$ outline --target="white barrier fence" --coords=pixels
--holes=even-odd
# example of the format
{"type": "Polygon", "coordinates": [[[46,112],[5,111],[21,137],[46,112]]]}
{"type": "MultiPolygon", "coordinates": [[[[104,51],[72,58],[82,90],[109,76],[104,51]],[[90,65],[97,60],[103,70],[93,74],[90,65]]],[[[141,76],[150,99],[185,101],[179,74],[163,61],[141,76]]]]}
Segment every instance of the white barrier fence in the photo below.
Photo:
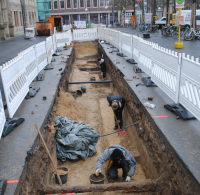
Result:
{"type": "Polygon", "coordinates": [[[23,100],[29,90],[29,87],[28,83],[26,70],[24,60],[22,53],[19,54],[19,55],[10,61],[4,64],[3,63],[3,67],[0,67],[2,81],[8,109],[9,117],[12,118],[14,114],[23,100]]]}
{"type": "Polygon", "coordinates": [[[69,25],[63,25],[63,31],[67,31],[71,29],[71,24],[69,25]]]}
{"type": "Polygon", "coordinates": [[[191,60],[189,55],[188,54],[186,58],[184,54],[182,56],[182,66],[181,71],[180,86],[179,99],[180,103],[186,107],[190,112],[200,120],[200,75],[199,76],[200,70],[200,66],[199,59],[194,60],[194,57],[191,57],[191,60]]]}
{"type": "Polygon", "coordinates": [[[74,30],[73,32],[73,36],[74,40],[93,40],[98,38],[97,29],[82,29],[78,30],[74,30]]]}
{"type": "Polygon", "coordinates": [[[117,47],[122,52],[128,56],[128,57],[133,58],[138,62],[138,66],[147,74],[151,77],[152,81],[156,83],[175,103],[180,103],[188,110],[200,121],[200,81],[199,77],[200,67],[199,59],[194,60],[194,57],[189,58],[189,56],[185,57],[184,53],[178,57],[177,52],[176,52],[163,48],[154,43],[149,42],[142,39],[133,35],[128,34],[124,33],[116,32],[110,29],[106,29],[98,28],[98,38],[108,41],[113,45],[117,47]]]}
{"type": "Polygon", "coordinates": [[[65,43],[67,43],[67,45],[71,45],[70,44],[72,40],[72,38],[71,31],[66,31],[68,32],[56,33],[56,39],[57,47],[61,47],[65,46],[65,43]]]}
{"type": "Polygon", "coordinates": [[[3,132],[4,126],[4,125],[6,121],[6,119],[4,109],[2,98],[1,91],[0,92],[0,139],[3,132]]]}
{"type": "Polygon", "coordinates": [[[21,53],[23,57],[23,61],[26,74],[26,77],[28,85],[30,85],[33,80],[37,74],[38,72],[37,67],[37,63],[35,50],[34,46],[32,46],[22,52],[21,53]]]}
{"type": "Polygon", "coordinates": [[[35,45],[35,49],[37,62],[37,70],[38,74],[48,63],[47,60],[46,45],[45,41],[42,42],[35,45]]]}

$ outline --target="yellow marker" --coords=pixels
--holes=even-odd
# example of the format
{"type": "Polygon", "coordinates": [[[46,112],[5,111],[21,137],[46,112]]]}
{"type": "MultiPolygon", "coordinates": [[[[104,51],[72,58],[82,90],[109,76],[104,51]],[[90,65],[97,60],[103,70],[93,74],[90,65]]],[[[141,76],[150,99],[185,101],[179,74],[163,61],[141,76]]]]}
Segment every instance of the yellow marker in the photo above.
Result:
{"type": "MultiPolygon", "coordinates": [[[[178,38],[178,42],[175,43],[175,48],[183,48],[183,42],[180,42],[180,31],[181,27],[179,23],[179,29],[178,38]]],[[[179,8],[179,16],[181,16],[181,8],[179,8]]]]}

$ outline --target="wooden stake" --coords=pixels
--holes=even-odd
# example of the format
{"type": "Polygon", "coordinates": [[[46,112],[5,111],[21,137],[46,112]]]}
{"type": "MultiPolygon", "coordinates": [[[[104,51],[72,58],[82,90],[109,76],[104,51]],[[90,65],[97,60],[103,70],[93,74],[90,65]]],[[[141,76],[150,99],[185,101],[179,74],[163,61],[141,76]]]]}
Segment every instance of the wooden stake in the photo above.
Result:
{"type": "Polygon", "coordinates": [[[62,183],[59,175],[56,167],[50,153],[43,138],[41,133],[36,123],[35,126],[42,141],[44,145],[46,151],[53,165],[54,169],[55,172],[58,178],[59,183],[62,187],[62,183]]]}

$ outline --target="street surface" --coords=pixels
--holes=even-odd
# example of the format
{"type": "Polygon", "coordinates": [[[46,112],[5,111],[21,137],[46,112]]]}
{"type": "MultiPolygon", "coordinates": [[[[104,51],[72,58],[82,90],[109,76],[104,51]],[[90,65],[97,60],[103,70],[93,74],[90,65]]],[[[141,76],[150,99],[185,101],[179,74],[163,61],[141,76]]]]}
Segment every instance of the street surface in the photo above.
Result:
{"type": "MultiPolygon", "coordinates": [[[[178,42],[178,40],[176,40],[169,36],[163,36],[162,37],[161,32],[159,29],[159,31],[154,33],[150,33],[150,37],[152,38],[146,38],[145,40],[156,43],[160,46],[168,49],[173,50],[179,53],[185,53],[186,55],[189,54],[190,56],[194,56],[196,58],[200,58],[200,50],[199,52],[200,46],[200,40],[196,40],[190,41],[181,40],[182,43],[183,41],[183,49],[175,49],[175,42],[178,42]]],[[[120,31],[128,34],[132,34],[137,36],[137,31],[133,29],[129,28],[112,28],[112,29],[120,31]]],[[[143,38],[143,33],[145,32],[139,32],[139,37],[143,38]]]]}
{"type": "MultiPolygon", "coordinates": [[[[25,39],[24,36],[20,36],[12,38],[11,38],[5,41],[0,41],[0,66],[1,66],[6,62],[17,56],[18,54],[19,53],[31,46],[35,44],[40,43],[40,42],[45,41],[47,36],[37,36],[33,39],[25,39]]],[[[5,101],[5,97],[4,93],[3,88],[1,77],[1,74],[0,76],[0,90],[2,95],[3,101],[5,101]]]]}

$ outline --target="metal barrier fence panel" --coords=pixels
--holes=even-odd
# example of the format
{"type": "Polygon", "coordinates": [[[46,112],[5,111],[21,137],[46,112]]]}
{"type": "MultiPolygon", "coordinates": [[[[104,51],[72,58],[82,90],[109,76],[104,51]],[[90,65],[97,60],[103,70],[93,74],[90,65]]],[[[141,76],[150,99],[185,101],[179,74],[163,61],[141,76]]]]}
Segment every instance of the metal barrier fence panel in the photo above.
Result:
{"type": "Polygon", "coordinates": [[[53,40],[53,50],[55,54],[57,47],[56,38],[56,34],[55,34],[52,36],[53,40]]]}
{"type": "Polygon", "coordinates": [[[127,56],[131,58],[132,56],[132,48],[131,50],[132,42],[131,44],[132,40],[131,35],[132,37],[132,35],[124,33],[122,33],[122,38],[121,36],[122,40],[121,43],[122,41],[121,49],[122,47],[122,52],[127,55],[127,56]]]}
{"type": "Polygon", "coordinates": [[[24,61],[23,56],[24,55],[20,54],[19,55],[10,61],[4,64],[3,63],[3,67],[0,67],[1,75],[3,83],[3,86],[6,98],[7,105],[8,109],[9,117],[12,118],[18,108],[29,90],[29,86],[27,80],[26,73],[26,69],[24,65],[24,61]]]}
{"type": "Polygon", "coordinates": [[[28,85],[30,85],[33,80],[37,75],[38,74],[37,65],[36,55],[34,46],[32,46],[27,49],[21,52],[23,56],[25,69],[26,69],[26,74],[28,85]]]}
{"type": "Polygon", "coordinates": [[[50,36],[51,40],[50,38],[51,51],[51,55],[55,54],[54,53],[54,49],[53,40],[53,36],[50,36]]]}
{"type": "Polygon", "coordinates": [[[67,31],[67,32],[60,33],[56,33],[56,39],[57,47],[61,47],[65,46],[65,43],[67,43],[67,45],[71,45],[70,44],[72,40],[72,38],[71,31],[67,31]]]}
{"type": "Polygon", "coordinates": [[[42,42],[35,45],[35,49],[37,62],[37,67],[38,73],[48,64],[47,60],[47,56],[46,49],[45,41],[42,42]]]}
{"type": "Polygon", "coordinates": [[[71,29],[71,25],[63,25],[63,31],[66,31],[71,29]]]}
{"type": "Polygon", "coordinates": [[[109,35],[110,29],[105,28],[104,31],[105,29],[105,35],[104,33],[105,40],[109,42],[109,35]]]}
{"type": "Polygon", "coordinates": [[[153,48],[152,47],[152,43],[141,39],[140,41],[139,39],[138,52],[139,50],[138,59],[138,65],[144,72],[150,76],[151,76],[152,68],[152,54],[153,56],[152,52],[153,48]]]}
{"type": "Polygon", "coordinates": [[[113,35],[112,44],[117,48],[119,48],[119,31],[112,30],[112,37],[113,35]]]}
{"type": "Polygon", "coordinates": [[[185,108],[187,108],[199,121],[200,119],[200,80],[199,76],[200,70],[200,66],[199,59],[194,60],[194,58],[192,55],[191,60],[188,54],[185,58],[185,54],[182,54],[181,76],[180,86],[179,101],[185,108]]]}
{"type": "Polygon", "coordinates": [[[152,53],[153,53],[153,60],[151,76],[152,81],[156,83],[173,101],[175,101],[176,95],[177,76],[178,68],[178,57],[177,52],[172,51],[161,47],[157,45],[153,45],[152,49],[153,49],[152,53]]]}
{"type": "Polygon", "coordinates": [[[75,40],[83,40],[96,39],[98,38],[97,31],[97,29],[77,29],[73,31],[74,39],[75,40]]]}
{"type": "Polygon", "coordinates": [[[3,132],[3,131],[6,120],[4,109],[2,98],[1,91],[0,92],[0,140],[3,132]]]}
{"type": "Polygon", "coordinates": [[[105,39],[104,34],[105,33],[104,30],[106,30],[102,28],[98,28],[98,38],[104,40],[105,39]]]}
{"type": "Polygon", "coordinates": [[[46,38],[46,46],[47,58],[48,64],[50,64],[52,59],[52,47],[51,42],[52,44],[51,39],[52,41],[51,37],[47,37],[49,38],[46,38]]]}
{"type": "Polygon", "coordinates": [[[132,39],[133,48],[133,52],[132,50],[133,56],[133,58],[137,61],[139,56],[139,52],[138,48],[140,43],[139,40],[142,39],[134,35],[133,36],[133,41],[132,39]]]}

